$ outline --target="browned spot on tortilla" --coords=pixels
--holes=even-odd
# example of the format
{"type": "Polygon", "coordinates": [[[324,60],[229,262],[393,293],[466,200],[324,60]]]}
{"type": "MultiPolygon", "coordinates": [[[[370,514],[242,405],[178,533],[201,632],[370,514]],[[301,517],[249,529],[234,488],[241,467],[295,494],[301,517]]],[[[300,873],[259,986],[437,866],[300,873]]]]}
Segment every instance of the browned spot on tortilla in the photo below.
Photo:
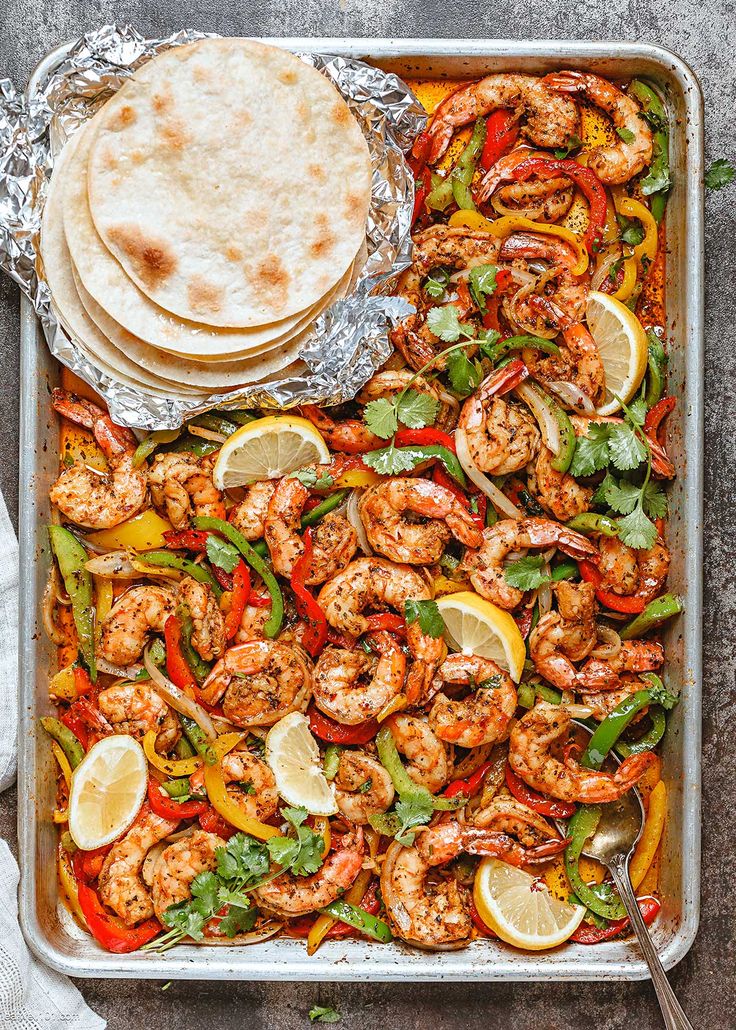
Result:
{"type": "Polygon", "coordinates": [[[310,109],[308,105],[301,99],[297,104],[297,113],[300,119],[304,120],[308,119],[310,113],[310,109]]]}
{"type": "Polygon", "coordinates": [[[249,125],[253,120],[252,116],[249,110],[245,108],[240,109],[235,111],[232,116],[233,125],[235,129],[240,129],[249,125]]]}
{"type": "Polygon", "coordinates": [[[242,249],[233,244],[226,246],[225,255],[230,261],[239,261],[244,257],[242,249]]]}
{"type": "Polygon", "coordinates": [[[359,195],[349,193],[346,198],[345,205],[345,215],[348,221],[354,221],[362,224],[365,219],[365,205],[364,198],[359,195]]]}
{"type": "Polygon", "coordinates": [[[307,170],[310,176],[321,182],[325,181],[326,177],[325,169],[320,165],[315,163],[309,165],[307,170]]]}
{"type": "Polygon", "coordinates": [[[207,67],[195,66],[192,72],[192,75],[195,82],[200,83],[205,83],[211,81],[211,72],[207,67]]]}
{"type": "Polygon", "coordinates": [[[164,91],[158,92],[152,97],[152,105],[155,112],[160,114],[170,109],[172,101],[172,97],[170,92],[168,90],[164,91]]]}
{"type": "Polygon", "coordinates": [[[336,241],[335,235],[332,231],[327,217],[321,213],[316,216],[315,221],[318,232],[317,238],[310,244],[309,249],[310,254],[315,258],[323,258],[331,251],[336,241]]]}
{"type": "Polygon", "coordinates": [[[295,70],[291,69],[286,69],[278,74],[278,79],[283,83],[289,85],[294,84],[297,80],[297,75],[295,70]]]}
{"type": "Polygon", "coordinates": [[[218,312],[221,308],[223,293],[223,289],[200,278],[188,280],[187,293],[189,304],[192,310],[200,314],[209,314],[218,312]]]}
{"type": "Polygon", "coordinates": [[[189,134],[187,133],[181,120],[172,117],[161,121],[158,128],[159,136],[163,145],[171,150],[182,150],[189,141],[189,134]]]}
{"type": "Polygon", "coordinates": [[[248,274],[248,279],[253,285],[260,299],[265,298],[272,307],[277,308],[282,307],[284,302],[284,294],[290,282],[289,274],[278,256],[273,254],[266,254],[248,274]]]}
{"type": "Polygon", "coordinates": [[[119,131],[131,125],[136,121],[137,117],[135,109],[127,104],[125,104],[115,112],[109,124],[110,131],[119,131]]]}
{"type": "Polygon", "coordinates": [[[111,244],[122,251],[130,261],[136,273],[147,286],[154,286],[162,283],[170,277],[177,265],[176,258],[165,242],[146,237],[137,225],[116,225],[109,228],[108,237],[111,244]]]}
{"type": "Polygon", "coordinates": [[[139,164],[143,162],[146,156],[144,152],[140,150],[133,150],[130,155],[130,159],[133,164],[139,164]]]}
{"type": "Polygon", "coordinates": [[[332,116],[334,121],[339,124],[342,125],[348,124],[352,116],[347,106],[343,103],[336,103],[332,110],[332,116]]]}

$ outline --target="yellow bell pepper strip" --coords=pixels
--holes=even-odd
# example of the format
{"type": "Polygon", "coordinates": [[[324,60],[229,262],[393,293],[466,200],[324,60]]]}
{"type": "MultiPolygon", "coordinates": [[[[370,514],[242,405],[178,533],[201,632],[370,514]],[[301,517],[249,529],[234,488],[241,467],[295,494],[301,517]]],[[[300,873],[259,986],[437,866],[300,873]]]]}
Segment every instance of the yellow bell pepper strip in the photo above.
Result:
{"type": "Polygon", "coordinates": [[[331,848],[331,835],[329,821],[328,817],[320,816],[315,816],[313,820],[313,828],[315,833],[323,837],[324,845],[321,857],[324,861],[331,848]]]}
{"type": "Polygon", "coordinates": [[[634,218],[641,222],[644,235],[642,242],[634,247],[633,255],[638,266],[642,268],[642,259],[646,258],[650,265],[655,261],[658,244],[658,229],[656,221],[648,208],[639,201],[625,196],[620,197],[616,196],[616,208],[619,214],[630,218],[634,218]]]}
{"type": "Polygon", "coordinates": [[[635,890],[640,886],[652,864],[661,840],[666,819],[667,803],[667,793],[665,784],[661,779],[650,795],[648,812],[642,833],[629,865],[629,875],[632,886],[635,890]]]}
{"type": "Polygon", "coordinates": [[[95,629],[95,640],[97,646],[101,638],[102,625],[109,613],[112,607],[114,594],[112,580],[107,578],[95,575],[93,578],[95,590],[96,604],[95,629]]]}
{"type": "Polygon", "coordinates": [[[566,227],[538,222],[519,215],[506,215],[492,221],[476,212],[458,211],[449,218],[449,225],[456,227],[466,226],[472,229],[485,231],[499,238],[505,238],[515,232],[531,232],[556,236],[571,245],[577,254],[577,262],[571,270],[574,275],[581,275],[586,271],[589,261],[588,253],[576,234],[566,227]]]}
{"type": "Polygon", "coordinates": [[[404,709],[408,706],[408,699],[405,693],[401,692],[391,699],[378,713],[375,720],[380,723],[393,714],[404,709]]]}
{"type": "Polygon", "coordinates": [[[74,673],[75,665],[73,664],[62,669],[51,678],[49,685],[49,690],[50,696],[54,699],[68,701],[74,701],[78,697],[75,682],[75,677],[74,673]]]}
{"type": "Polygon", "coordinates": [[[217,812],[233,826],[261,840],[267,840],[272,837],[280,835],[280,830],[276,827],[268,825],[254,818],[247,816],[241,807],[230,798],[224,781],[221,763],[219,761],[213,765],[205,767],[204,776],[205,785],[210,802],[217,812]]]}
{"type": "Polygon", "coordinates": [[[59,882],[73,914],[83,928],[87,929],[87,924],[79,902],[76,878],[72,870],[68,852],[59,843],[57,860],[59,882]]]}
{"type": "Polygon", "coordinates": [[[98,531],[88,535],[89,542],[106,550],[122,550],[143,551],[167,546],[164,534],[172,529],[171,524],[160,516],[151,508],[113,528],[98,531]]]}
{"type": "Polygon", "coordinates": [[[69,761],[64,751],[56,740],[51,740],[51,750],[59,765],[67,787],[71,786],[72,769],[69,761]]]}
{"type": "Polygon", "coordinates": [[[96,681],[93,590],[92,577],[85,567],[88,557],[87,552],[79,541],[64,527],[57,525],[50,525],[48,531],[52,550],[56,558],[66,590],[71,601],[72,613],[78,636],[79,646],[93,682],[96,681]]]}
{"type": "Polygon", "coordinates": [[[637,285],[637,262],[633,256],[625,259],[623,265],[623,278],[621,284],[618,289],[611,295],[616,299],[624,303],[630,299],[637,285]]]}
{"type": "MultiPolygon", "coordinates": [[[[202,766],[203,762],[199,755],[193,755],[187,758],[177,759],[169,759],[159,754],[155,749],[157,730],[149,730],[144,736],[142,743],[145,755],[150,763],[155,768],[173,778],[178,778],[190,776],[202,766]]],[[[219,736],[210,746],[219,760],[245,738],[245,732],[232,732],[219,736]]]]}
{"type": "Polygon", "coordinates": [[[79,740],[72,731],[57,719],[53,717],[43,717],[40,721],[43,728],[60,746],[67,758],[71,769],[75,769],[85,756],[85,752],[79,740]]]}

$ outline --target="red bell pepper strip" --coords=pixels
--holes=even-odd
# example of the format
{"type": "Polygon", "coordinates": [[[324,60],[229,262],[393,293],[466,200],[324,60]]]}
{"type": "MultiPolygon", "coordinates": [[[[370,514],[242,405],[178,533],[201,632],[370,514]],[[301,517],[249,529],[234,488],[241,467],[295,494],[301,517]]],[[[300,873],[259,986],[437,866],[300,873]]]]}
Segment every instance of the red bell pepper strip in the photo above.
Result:
{"type": "Polygon", "coordinates": [[[77,850],[72,856],[72,868],[77,881],[88,884],[98,877],[106,856],[113,846],[112,843],[90,851],[77,850]]]}
{"type": "Polygon", "coordinates": [[[503,294],[507,293],[514,284],[513,276],[508,269],[499,269],[496,274],[496,289],[492,295],[485,298],[486,312],[482,319],[482,323],[485,328],[501,333],[502,331],[498,318],[498,314],[503,294]]]}
{"type": "Polygon", "coordinates": [[[529,377],[529,370],[522,359],[515,358],[492,374],[482,383],[483,395],[488,396],[492,395],[501,396],[507,393],[529,377]]]}
{"type": "Polygon", "coordinates": [[[184,656],[181,645],[182,633],[182,623],[176,615],[170,615],[165,622],[164,631],[166,651],[166,664],[168,677],[177,687],[192,696],[197,692],[197,682],[184,656]]]}
{"type": "Polygon", "coordinates": [[[208,533],[200,530],[186,529],[184,530],[171,530],[164,533],[163,536],[166,541],[168,546],[173,549],[184,549],[204,554],[206,551],[206,545],[208,533]]]}
{"type": "Polygon", "coordinates": [[[252,593],[247,604],[252,607],[269,607],[272,603],[271,597],[268,595],[260,595],[252,593]]]}
{"type": "Polygon", "coordinates": [[[430,427],[418,429],[401,429],[394,436],[394,446],[398,447],[409,446],[440,445],[445,447],[454,454],[456,450],[454,437],[440,430],[430,427]]]}
{"type": "Polygon", "coordinates": [[[607,216],[607,201],[605,189],[597,175],[589,168],[583,166],[571,159],[554,160],[543,158],[532,158],[518,165],[511,174],[516,181],[525,181],[535,175],[545,179],[553,178],[559,174],[566,176],[578,187],[588,201],[589,207],[589,224],[583,239],[590,254],[594,254],[600,249],[607,216]]]}
{"type": "Polygon", "coordinates": [[[426,166],[431,143],[428,131],[423,131],[416,139],[407,162],[413,174],[415,181],[415,196],[411,224],[412,227],[425,210],[425,201],[430,189],[430,173],[426,166]]]}
{"type": "Polygon", "coordinates": [[[571,817],[577,811],[574,803],[547,797],[534,791],[515,774],[508,763],[505,772],[506,784],[512,795],[523,804],[542,815],[563,819],[571,817]]]}
{"type": "Polygon", "coordinates": [[[308,526],[303,535],[304,551],[293,567],[291,585],[295,598],[296,608],[301,618],[305,620],[307,627],[303,640],[303,645],[312,657],[316,657],[323,649],[327,638],[327,622],[324,612],[312,594],[305,586],[305,581],[311,562],[313,550],[312,539],[312,529],[308,526]]]}
{"type": "Polygon", "coordinates": [[[406,635],[406,623],[404,618],[398,614],[387,612],[371,614],[366,619],[368,626],[368,632],[375,632],[384,631],[401,635],[406,635]]]}
{"type": "Polygon", "coordinates": [[[88,751],[89,741],[89,735],[87,726],[78,713],[74,711],[75,706],[73,704],[60,718],[61,723],[67,727],[77,738],[85,751],[88,751]]]}
{"type": "Polygon", "coordinates": [[[644,431],[647,435],[653,437],[662,447],[664,442],[662,438],[662,423],[671,413],[676,405],[676,397],[664,397],[657,402],[649,411],[646,416],[643,427],[644,431]]]}
{"type": "MultiPolygon", "coordinates": [[[[531,631],[534,614],[534,607],[526,607],[519,613],[513,612],[512,615],[522,637],[525,641],[531,631]]],[[[515,500],[513,503],[517,503],[515,500]]]]}
{"type": "Polygon", "coordinates": [[[485,923],[478,912],[472,897],[469,902],[471,921],[481,935],[493,939],[498,939],[498,935],[489,927],[485,923]]]}
{"type": "Polygon", "coordinates": [[[310,729],[314,735],[329,743],[344,744],[364,744],[370,741],[378,732],[379,724],[374,718],[355,725],[346,725],[339,723],[324,715],[312,704],[307,711],[310,729]]]}
{"type": "Polygon", "coordinates": [[[493,766],[494,762],[485,762],[470,776],[464,779],[459,779],[450,783],[443,792],[443,796],[451,798],[461,794],[470,798],[479,792],[486,776],[493,766]]]}
{"type": "Polygon", "coordinates": [[[100,712],[91,702],[88,697],[84,696],[73,703],[65,714],[59,720],[75,734],[86,751],[89,746],[90,731],[106,736],[114,732],[112,727],[100,712]]]}
{"type": "Polygon", "coordinates": [[[486,172],[508,151],[515,145],[519,132],[518,117],[514,112],[509,110],[500,109],[491,113],[486,120],[486,137],[480,160],[480,166],[486,172]]]}
{"type": "Polygon", "coordinates": [[[354,650],[356,646],[356,639],[348,634],[339,632],[328,626],[327,635],[327,641],[335,646],[343,648],[347,650],[354,650]]]}
{"type": "MultiPolygon", "coordinates": [[[[582,922],[569,938],[574,942],[589,945],[612,939],[630,927],[630,921],[628,917],[610,922],[605,928],[582,922]]],[[[661,904],[658,899],[652,896],[645,896],[636,899],[645,925],[650,925],[660,910],[661,904]]]]}
{"type": "Polygon", "coordinates": [[[220,815],[211,805],[207,805],[204,811],[199,814],[199,822],[202,829],[228,840],[239,831],[220,815]]]}
{"type": "Polygon", "coordinates": [[[184,802],[177,802],[162,790],[156,781],[149,779],[148,788],[148,801],[153,812],[161,818],[174,821],[178,819],[187,819],[199,816],[209,807],[206,801],[195,800],[184,802]]]}
{"type": "Polygon", "coordinates": [[[251,581],[249,569],[241,558],[233,573],[232,595],[230,607],[225,619],[225,633],[228,640],[232,639],[239,629],[243,613],[251,593],[251,581]]]}
{"type": "Polygon", "coordinates": [[[131,928],[125,926],[114,918],[103,906],[96,892],[85,883],[78,883],[78,894],[79,902],[90,932],[105,950],[119,955],[137,950],[157,936],[163,929],[156,918],[149,919],[135,927],[131,928]]]}
{"type": "Polygon", "coordinates": [[[75,666],[73,669],[73,676],[75,689],[78,697],[81,697],[91,692],[95,687],[90,678],[88,671],[83,666],[75,666]]]}
{"type": "Polygon", "coordinates": [[[451,492],[462,506],[468,511],[471,517],[482,531],[485,527],[485,518],[487,506],[487,498],[480,491],[463,491],[460,487],[447,473],[443,466],[438,464],[433,468],[433,481],[451,492]],[[474,499],[477,511],[472,511],[472,503],[474,499]]]}
{"type": "Polygon", "coordinates": [[[213,563],[210,567],[210,571],[220,587],[225,591],[231,591],[233,588],[233,575],[213,563]]]}
{"type": "Polygon", "coordinates": [[[602,574],[590,561],[582,560],[577,563],[582,580],[594,584],[596,597],[600,603],[614,611],[632,614],[637,614],[643,611],[647,603],[644,597],[636,594],[630,595],[619,595],[600,586],[603,580],[602,574]]]}
{"type": "Polygon", "coordinates": [[[418,135],[413,144],[411,153],[407,161],[408,164],[415,176],[420,173],[427,163],[429,156],[432,142],[431,137],[428,131],[425,130],[418,135]]]}

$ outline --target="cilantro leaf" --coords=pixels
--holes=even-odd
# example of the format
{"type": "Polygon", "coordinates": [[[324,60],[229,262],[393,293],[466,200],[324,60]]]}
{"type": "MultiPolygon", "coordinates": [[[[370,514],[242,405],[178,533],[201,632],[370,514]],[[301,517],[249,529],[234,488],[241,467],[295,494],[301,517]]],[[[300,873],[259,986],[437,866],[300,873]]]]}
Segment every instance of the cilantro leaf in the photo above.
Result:
{"type": "Polygon", "coordinates": [[[481,264],[473,267],[469,273],[468,283],[469,291],[481,314],[485,314],[487,310],[483,297],[492,295],[497,287],[496,279],[497,267],[491,264],[481,264]]]}
{"type": "Polygon", "coordinates": [[[440,613],[436,602],[432,600],[421,600],[409,599],[404,601],[404,613],[407,624],[412,624],[418,620],[421,632],[435,639],[442,637],[445,627],[444,621],[440,613]]]}
{"type": "Polygon", "coordinates": [[[608,442],[610,425],[603,423],[599,424],[591,423],[587,428],[587,435],[577,439],[576,447],[569,472],[575,477],[591,475],[595,472],[603,469],[608,465],[610,460],[608,442]]]}
{"type": "Polygon", "coordinates": [[[309,1011],[309,1016],[310,1022],[336,1023],[341,1021],[341,1016],[334,1008],[326,1006],[321,1006],[317,1005],[312,1007],[309,1011]]]}
{"type": "Polygon", "coordinates": [[[624,544],[635,549],[648,549],[654,545],[657,537],[657,531],[655,525],[647,517],[638,503],[633,512],[618,520],[619,532],[619,537],[624,544]]]}
{"type": "Polygon", "coordinates": [[[413,429],[422,428],[434,423],[439,409],[439,401],[429,394],[410,389],[397,398],[397,412],[398,420],[406,426],[413,429]]]}
{"type": "Polygon", "coordinates": [[[226,846],[216,849],[215,855],[217,860],[217,873],[223,880],[236,880],[242,885],[260,878],[268,873],[270,868],[269,854],[266,845],[243,833],[239,833],[231,837],[226,846]]]}
{"type": "Polygon", "coordinates": [[[660,484],[650,480],[646,485],[643,491],[642,498],[642,506],[646,514],[652,519],[667,517],[668,507],[667,498],[665,492],[660,484]]]}
{"type": "Polygon", "coordinates": [[[643,426],[648,410],[648,406],[642,397],[636,397],[627,407],[627,421],[636,426],[643,426]]]}
{"type": "Polygon", "coordinates": [[[288,478],[296,478],[301,484],[310,489],[329,489],[334,483],[334,478],[327,473],[322,473],[319,477],[314,469],[308,468],[304,468],[291,473],[288,478]]]}
{"type": "Polygon", "coordinates": [[[718,159],[712,162],[705,173],[704,180],[706,188],[718,190],[731,184],[736,177],[736,169],[731,161],[727,159],[718,159]]]}
{"type": "Polygon", "coordinates": [[[209,534],[206,541],[206,548],[207,556],[210,562],[220,568],[229,573],[235,569],[240,560],[240,555],[236,548],[231,544],[224,541],[216,536],[209,534]]]}
{"type": "Polygon", "coordinates": [[[450,279],[450,271],[445,268],[439,267],[431,270],[422,283],[423,288],[428,295],[435,299],[440,299],[444,294],[450,279]]]}
{"type": "Polygon", "coordinates": [[[670,187],[671,183],[669,172],[669,165],[667,152],[664,150],[657,155],[650,166],[647,176],[642,179],[640,183],[640,187],[642,192],[645,196],[649,196],[655,193],[667,191],[670,187]]]}
{"type": "Polygon", "coordinates": [[[608,446],[611,463],[620,471],[628,471],[636,468],[647,459],[647,448],[631,426],[624,423],[612,425],[609,430],[608,446]]]}
{"type": "Polygon", "coordinates": [[[398,430],[398,418],[395,404],[387,398],[379,398],[368,403],[364,410],[364,420],[366,425],[371,432],[382,439],[389,439],[398,430]]]}
{"type": "Polygon", "coordinates": [[[555,158],[559,160],[565,159],[572,153],[582,147],[583,142],[576,134],[572,134],[563,148],[559,148],[555,150],[555,158]]]}
{"type": "Polygon", "coordinates": [[[306,809],[298,807],[284,807],[281,812],[282,816],[297,830],[305,821],[308,815],[308,813],[306,809]]]}
{"type": "Polygon", "coordinates": [[[225,884],[221,884],[217,891],[217,900],[220,906],[228,905],[244,909],[250,908],[250,901],[246,894],[241,891],[231,889],[225,884]]]}
{"type": "Polygon", "coordinates": [[[237,907],[233,906],[219,922],[218,927],[219,932],[230,938],[235,936],[240,933],[245,933],[251,931],[258,917],[258,911],[255,907],[247,908],[237,907]]]}
{"type": "MultiPolygon", "coordinates": [[[[592,498],[592,504],[597,505],[610,505],[607,496],[608,491],[617,487],[617,481],[608,470],[605,476],[598,486],[592,498]]],[[[580,439],[578,439],[577,447],[580,445],[580,439]]]]}
{"type": "Polygon", "coordinates": [[[412,828],[429,822],[434,812],[431,796],[417,795],[412,795],[404,798],[400,798],[395,807],[395,812],[399,819],[401,824],[399,832],[395,835],[395,839],[406,846],[411,846],[415,838],[415,834],[408,833],[412,828]]]}
{"type": "Polygon", "coordinates": [[[631,246],[637,246],[644,240],[644,230],[638,221],[621,216],[619,216],[618,221],[621,229],[620,238],[623,242],[631,246]]]}
{"type": "Polygon", "coordinates": [[[290,868],[297,856],[299,851],[299,844],[298,840],[288,837],[275,836],[269,839],[266,845],[270,855],[274,862],[285,868],[290,868]]]}
{"type": "Polygon", "coordinates": [[[462,335],[469,340],[474,335],[471,326],[460,323],[457,308],[451,304],[433,308],[428,312],[426,323],[431,332],[445,342],[451,343],[456,342],[462,335]]]}
{"type": "Polygon", "coordinates": [[[504,578],[509,585],[523,591],[536,589],[542,585],[551,582],[551,578],[541,572],[544,560],[540,554],[535,556],[527,556],[511,563],[504,570],[504,578]]]}
{"type": "Polygon", "coordinates": [[[482,356],[494,362],[497,357],[495,346],[500,338],[500,332],[492,329],[484,329],[478,334],[477,341],[482,356]]]}
{"type": "Polygon", "coordinates": [[[631,513],[637,505],[641,492],[639,487],[625,479],[618,482],[611,476],[610,481],[604,492],[606,504],[617,513],[627,515],[631,513]]]}
{"type": "Polygon", "coordinates": [[[422,453],[420,449],[406,448],[397,449],[392,443],[389,447],[363,453],[363,462],[381,475],[396,475],[402,472],[411,471],[419,464],[426,459],[426,454],[422,453]]]}
{"type": "Polygon", "coordinates": [[[670,711],[679,703],[679,697],[668,691],[659,677],[655,674],[646,674],[642,678],[648,680],[650,684],[647,688],[653,702],[661,705],[665,710],[670,711]]]}
{"type": "Polygon", "coordinates": [[[173,943],[187,936],[195,940],[201,940],[203,936],[203,929],[208,920],[214,912],[208,916],[197,910],[193,902],[181,902],[170,906],[162,913],[161,920],[171,930],[176,932],[169,939],[173,943]]]}
{"type": "Polygon", "coordinates": [[[308,814],[304,808],[287,808],[282,809],[282,815],[295,828],[297,835],[296,839],[292,838],[276,837],[270,838],[266,845],[273,859],[280,865],[289,867],[296,875],[308,875],[316,872],[322,864],[322,853],[324,849],[324,838],[303,824],[308,814]]]}
{"type": "Polygon", "coordinates": [[[617,127],[615,131],[620,138],[624,143],[629,144],[633,142],[635,138],[634,132],[624,127],[617,127]]]}
{"type": "Polygon", "coordinates": [[[504,680],[503,674],[498,673],[478,682],[477,689],[498,689],[503,686],[504,680]]]}
{"type": "Polygon", "coordinates": [[[467,397],[475,390],[481,381],[483,375],[481,365],[477,362],[471,362],[463,351],[456,351],[447,355],[447,371],[450,382],[454,390],[462,396],[467,397]]]}

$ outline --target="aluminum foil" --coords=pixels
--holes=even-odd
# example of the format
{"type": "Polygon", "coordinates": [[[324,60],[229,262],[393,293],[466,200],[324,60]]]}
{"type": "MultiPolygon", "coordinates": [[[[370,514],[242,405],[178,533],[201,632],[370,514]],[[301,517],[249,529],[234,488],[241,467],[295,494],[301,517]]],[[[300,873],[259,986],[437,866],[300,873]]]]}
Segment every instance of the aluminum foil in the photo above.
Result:
{"type": "Polygon", "coordinates": [[[352,293],[326,310],[316,321],[300,352],[304,373],[201,398],[161,398],[112,379],[82,355],[55,319],[49,290],[39,269],[38,250],[41,216],[54,156],[80,125],[146,61],[168,49],[204,37],[202,33],[184,31],[164,39],[145,39],[132,27],[111,24],[95,30],[62,51],[50,71],[31,95],[19,94],[8,80],[0,80],[0,265],[31,299],[52,354],[105,398],[115,421],[140,429],[176,428],[186,419],[213,407],[246,406],[289,408],[306,402],[333,404],[351,399],[390,354],[387,327],[412,309],[404,300],[388,295],[395,278],[410,263],[413,178],[403,156],[425,124],[426,114],[401,79],[357,60],[309,52],[297,55],[329,78],[344,97],[368,141],[373,163],[372,196],[367,228],[367,260],[352,293]]]}

